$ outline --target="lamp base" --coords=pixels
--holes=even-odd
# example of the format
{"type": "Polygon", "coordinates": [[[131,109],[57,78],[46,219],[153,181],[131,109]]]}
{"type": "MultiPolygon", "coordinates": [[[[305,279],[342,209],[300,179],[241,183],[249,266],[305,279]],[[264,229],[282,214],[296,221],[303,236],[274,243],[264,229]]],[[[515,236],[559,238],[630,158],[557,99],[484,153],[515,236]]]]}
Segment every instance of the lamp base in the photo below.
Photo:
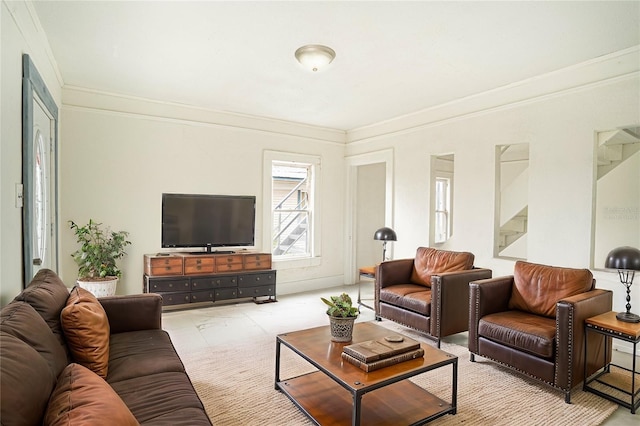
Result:
{"type": "Polygon", "coordinates": [[[640,322],[640,316],[636,314],[629,312],[621,312],[616,315],[617,319],[621,321],[633,323],[637,323],[640,322]]]}

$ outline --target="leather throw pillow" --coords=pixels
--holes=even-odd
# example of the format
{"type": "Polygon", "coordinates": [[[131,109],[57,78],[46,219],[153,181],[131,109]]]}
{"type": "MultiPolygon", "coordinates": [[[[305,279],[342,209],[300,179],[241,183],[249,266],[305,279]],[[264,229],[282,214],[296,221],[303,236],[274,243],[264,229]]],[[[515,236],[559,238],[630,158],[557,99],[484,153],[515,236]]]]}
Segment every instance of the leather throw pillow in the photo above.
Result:
{"type": "Polygon", "coordinates": [[[440,250],[431,248],[419,247],[416,254],[411,279],[413,283],[431,287],[431,276],[439,273],[459,271],[472,269],[474,260],[474,255],[469,252],[460,252],[440,250]]]}
{"type": "Polygon", "coordinates": [[[103,378],[107,378],[109,355],[109,343],[110,329],[107,316],[102,306],[95,296],[88,291],[76,285],[71,291],[65,307],[61,313],[61,322],[68,346],[74,361],[88,368],[103,378]]]}
{"type": "Polygon", "coordinates": [[[131,426],[140,425],[129,409],[119,396],[106,381],[88,369],[78,364],[72,363],[63,370],[52,393],[46,410],[43,424],[47,426],[78,425],[107,425],[131,426]]]}

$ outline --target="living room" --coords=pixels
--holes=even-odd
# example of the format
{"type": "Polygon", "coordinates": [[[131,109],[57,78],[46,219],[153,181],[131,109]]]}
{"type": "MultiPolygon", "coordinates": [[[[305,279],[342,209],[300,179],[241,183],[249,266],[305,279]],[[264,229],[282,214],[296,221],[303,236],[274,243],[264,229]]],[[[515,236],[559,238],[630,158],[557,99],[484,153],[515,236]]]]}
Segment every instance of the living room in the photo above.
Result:
{"type": "MultiPolygon", "coordinates": [[[[24,286],[22,209],[18,207],[22,175],[22,55],[27,53],[43,79],[59,111],[57,142],[57,228],[54,233],[57,250],[57,270],[65,284],[74,283],[78,271],[71,256],[76,244],[66,221],[98,220],[115,229],[128,230],[132,243],[121,265],[124,272],[117,294],[141,293],[144,254],[161,252],[161,198],[163,193],[256,195],[255,251],[270,252],[270,158],[314,160],[319,166],[313,258],[291,260],[274,258],[278,294],[286,295],[357,283],[357,268],[381,261],[381,243],[373,240],[373,231],[385,225],[393,228],[399,237],[387,246],[390,259],[414,257],[417,247],[434,245],[431,180],[434,157],[454,155],[453,232],[438,248],[473,252],[476,265],[493,270],[493,276],[512,274],[515,259],[496,255],[496,147],[528,143],[528,229],[524,257],[531,262],[592,270],[598,288],[613,290],[613,311],[624,311],[626,293],[615,272],[604,270],[604,258],[596,252],[597,183],[596,174],[598,133],[640,126],[640,32],[638,2],[594,2],[566,5],[554,3],[549,14],[558,18],[556,24],[540,22],[538,30],[567,38],[545,39],[528,47],[521,39],[521,51],[531,50],[532,60],[522,62],[525,77],[471,93],[462,78],[472,79],[475,71],[452,69],[462,95],[434,103],[428,102],[397,115],[381,116],[381,108],[359,121],[340,121],[340,111],[346,117],[345,105],[320,92],[331,73],[349,53],[334,45],[337,60],[318,74],[297,67],[292,51],[300,45],[317,41],[323,30],[319,24],[310,39],[294,37],[295,48],[283,58],[298,76],[292,89],[320,101],[315,111],[293,102],[281,115],[263,116],[252,113],[266,99],[252,97],[252,85],[228,87],[247,99],[247,109],[230,111],[187,102],[188,97],[167,87],[165,97],[152,97],[101,87],[81,86],[81,71],[60,67],[83,46],[65,45],[64,30],[47,34],[44,12],[72,6],[3,0],[0,10],[2,29],[0,186],[3,194],[0,204],[0,306],[7,305],[24,286]],[[561,48],[568,49],[551,70],[536,66],[548,50],[558,57],[561,48]],[[357,174],[369,166],[375,167],[363,186],[357,174]],[[337,111],[330,126],[323,116],[330,109],[337,111]]],[[[625,231],[610,246],[640,246],[639,197],[606,206],[625,231]]],[[[154,50],[152,67],[174,66],[184,55],[211,55],[186,49],[178,59],[154,50]]],[[[78,62],[91,62],[95,56],[125,56],[125,45],[112,45],[78,58],[78,62]]],[[[394,91],[410,93],[400,67],[388,84],[394,91]]],[[[333,4],[333,15],[354,16],[353,3],[333,4]]],[[[247,67],[263,68],[247,61],[251,51],[224,58],[221,62],[237,60],[247,67]]],[[[484,68],[497,75],[501,69],[495,51],[486,50],[493,55],[484,68]]],[[[177,81],[193,79],[189,66],[177,66],[177,81]]],[[[640,307],[640,290],[636,281],[631,291],[631,306],[640,307]]],[[[165,85],[151,73],[140,77],[149,87],[165,85]]],[[[620,184],[638,195],[639,177],[620,184]]],[[[389,102],[374,94],[364,101],[372,105],[389,102]]],[[[125,77],[109,69],[114,85],[125,77]]],[[[350,80],[343,88],[356,90],[359,80],[350,80]]],[[[420,105],[415,96],[407,96],[406,105],[420,105]]],[[[443,82],[425,80],[424,86],[441,86],[443,82]]],[[[512,18],[518,7],[504,4],[512,18]]],[[[638,153],[631,168],[640,173],[638,153]]],[[[415,2],[420,13],[428,13],[421,2],[415,2]]],[[[507,32],[498,38],[516,38],[516,33],[507,32]]],[[[483,53],[468,51],[470,61],[483,53]]],[[[266,11],[256,5],[252,17],[266,11]]],[[[379,73],[386,76],[388,64],[382,64],[379,73]]],[[[329,7],[321,1],[309,9],[329,7]]],[[[613,347],[630,352],[630,344],[613,347]]],[[[126,73],[136,74],[139,70],[131,66],[126,73]]],[[[252,74],[240,71],[249,81],[252,74]]]]}

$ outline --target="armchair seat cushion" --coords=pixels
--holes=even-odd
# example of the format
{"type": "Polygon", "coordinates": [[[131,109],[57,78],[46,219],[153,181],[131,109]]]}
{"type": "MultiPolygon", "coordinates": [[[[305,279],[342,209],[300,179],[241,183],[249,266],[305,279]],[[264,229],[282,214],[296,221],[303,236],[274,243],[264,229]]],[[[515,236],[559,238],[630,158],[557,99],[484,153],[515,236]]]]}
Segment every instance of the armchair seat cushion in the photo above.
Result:
{"type": "Polygon", "coordinates": [[[422,285],[410,284],[398,284],[380,289],[380,302],[391,304],[395,306],[410,310],[430,317],[431,307],[431,289],[422,285]]]}
{"type": "Polygon", "coordinates": [[[555,319],[532,314],[520,311],[513,310],[495,313],[483,317],[478,323],[478,335],[508,347],[527,352],[536,356],[552,360],[554,356],[554,345],[556,330],[556,323],[555,319]]]}

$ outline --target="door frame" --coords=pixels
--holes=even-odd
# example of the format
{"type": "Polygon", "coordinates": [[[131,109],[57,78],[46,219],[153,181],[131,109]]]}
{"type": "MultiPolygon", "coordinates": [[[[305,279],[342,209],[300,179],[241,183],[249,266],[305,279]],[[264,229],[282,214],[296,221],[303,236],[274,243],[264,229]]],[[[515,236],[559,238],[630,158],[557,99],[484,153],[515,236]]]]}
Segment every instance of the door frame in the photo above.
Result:
{"type": "Polygon", "coordinates": [[[353,284],[357,281],[358,273],[356,266],[356,228],[355,224],[357,215],[357,196],[356,198],[358,184],[357,177],[357,167],[367,165],[381,163],[385,163],[385,220],[384,226],[393,228],[393,179],[394,175],[393,170],[393,148],[379,151],[345,157],[346,165],[346,179],[347,185],[345,193],[345,224],[344,247],[345,258],[343,275],[344,277],[344,284],[353,284]]]}
{"type": "Polygon", "coordinates": [[[22,243],[23,251],[23,287],[27,286],[33,276],[32,249],[33,234],[30,224],[33,219],[32,205],[34,194],[34,184],[32,176],[34,154],[33,147],[34,95],[38,96],[53,121],[53,127],[50,146],[52,162],[51,167],[51,179],[50,186],[53,190],[50,199],[51,232],[49,240],[51,245],[52,265],[57,272],[59,264],[58,242],[58,108],[53,98],[28,54],[23,54],[22,59],[23,70],[22,87],[22,157],[23,203],[22,226],[23,239],[22,243]]]}

